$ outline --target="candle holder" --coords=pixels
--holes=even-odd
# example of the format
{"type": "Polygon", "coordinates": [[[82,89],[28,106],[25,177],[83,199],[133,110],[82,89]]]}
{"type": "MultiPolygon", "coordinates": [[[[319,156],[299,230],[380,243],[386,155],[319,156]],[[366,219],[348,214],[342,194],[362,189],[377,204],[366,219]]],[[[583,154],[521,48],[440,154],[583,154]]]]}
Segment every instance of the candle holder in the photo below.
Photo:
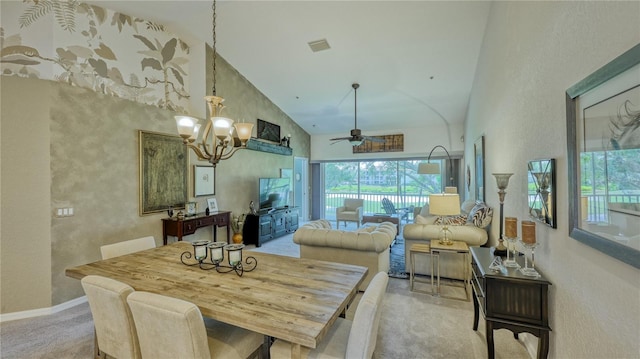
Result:
{"type": "Polygon", "coordinates": [[[181,255],[181,262],[186,265],[191,266],[198,265],[202,265],[207,257],[207,246],[211,241],[202,240],[200,241],[195,241],[191,243],[193,247],[193,254],[189,251],[183,252],[181,255]],[[197,261],[194,263],[189,263],[185,262],[185,259],[189,260],[189,259],[193,258],[197,261]]]}
{"type": "Polygon", "coordinates": [[[507,252],[507,259],[503,262],[506,267],[516,268],[520,268],[520,266],[516,261],[516,244],[519,238],[515,237],[506,237],[507,243],[508,241],[507,252]]]}
{"type": "Polygon", "coordinates": [[[531,267],[528,266],[528,259],[526,254],[525,257],[525,267],[518,269],[523,275],[533,277],[540,277],[540,275],[535,269],[535,248],[537,247],[537,243],[527,243],[520,240],[520,242],[528,251],[531,257],[531,267]]]}
{"type": "Polygon", "coordinates": [[[257,259],[252,256],[246,257],[244,265],[242,262],[242,254],[243,244],[227,244],[223,242],[197,241],[192,243],[193,247],[193,256],[191,251],[186,251],[181,254],[181,262],[186,265],[191,266],[198,265],[200,269],[207,270],[215,269],[219,273],[235,272],[238,276],[242,276],[244,272],[252,272],[257,266],[257,259]],[[228,265],[223,264],[225,255],[223,253],[227,251],[228,265]],[[197,262],[190,262],[193,257],[197,262]],[[205,261],[208,256],[210,261],[205,261]]]}

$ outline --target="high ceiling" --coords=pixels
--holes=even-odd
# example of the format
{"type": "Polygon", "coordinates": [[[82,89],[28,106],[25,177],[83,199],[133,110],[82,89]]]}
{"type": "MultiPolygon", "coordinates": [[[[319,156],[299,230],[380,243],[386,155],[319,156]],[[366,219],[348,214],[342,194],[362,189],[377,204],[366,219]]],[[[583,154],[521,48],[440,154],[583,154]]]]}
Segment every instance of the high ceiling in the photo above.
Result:
{"type": "MultiPolygon", "coordinates": [[[[230,0],[217,2],[217,51],[234,67],[305,130],[311,134],[332,134],[347,135],[354,124],[354,101],[352,83],[358,82],[358,126],[364,134],[427,126],[431,124],[456,124],[464,121],[478,57],[483,38],[491,3],[482,1],[249,1],[230,0]],[[331,49],[313,53],[307,42],[326,39],[331,49]]],[[[88,1],[94,4],[166,25],[175,32],[188,34],[208,43],[212,42],[211,26],[212,18],[211,1],[147,1],[88,1]]]]}

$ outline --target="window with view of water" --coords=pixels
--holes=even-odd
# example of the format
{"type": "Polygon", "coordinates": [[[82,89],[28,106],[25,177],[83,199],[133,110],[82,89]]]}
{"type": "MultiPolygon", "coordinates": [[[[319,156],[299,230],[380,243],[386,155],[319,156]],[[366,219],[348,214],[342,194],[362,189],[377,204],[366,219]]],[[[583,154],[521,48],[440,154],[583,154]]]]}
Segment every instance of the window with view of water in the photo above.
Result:
{"type": "MultiPolygon", "coordinates": [[[[418,165],[425,160],[408,160],[404,161],[376,161],[332,162],[323,164],[324,182],[324,218],[331,221],[335,220],[336,208],[343,205],[345,198],[358,198],[364,200],[364,214],[386,213],[381,203],[383,198],[388,198],[396,209],[401,208],[409,208],[409,219],[413,217],[413,208],[423,206],[427,201],[429,194],[441,192],[443,187],[440,175],[423,175],[417,174],[418,165]]],[[[440,160],[431,161],[442,164],[440,160]]]]}

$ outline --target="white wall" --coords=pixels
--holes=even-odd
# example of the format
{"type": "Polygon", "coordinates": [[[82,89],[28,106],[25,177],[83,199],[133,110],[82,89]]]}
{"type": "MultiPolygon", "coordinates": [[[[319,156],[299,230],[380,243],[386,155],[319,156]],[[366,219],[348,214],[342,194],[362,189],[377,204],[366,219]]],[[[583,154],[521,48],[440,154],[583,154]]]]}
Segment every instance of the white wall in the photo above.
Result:
{"type": "MultiPolygon", "coordinates": [[[[568,237],[568,219],[567,146],[565,118],[565,91],[572,85],[640,42],[640,2],[497,2],[493,4],[478,66],[464,136],[470,139],[485,135],[487,202],[496,209],[499,205],[492,172],[513,172],[505,200],[505,216],[517,216],[521,220],[527,218],[526,168],[528,160],[555,157],[557,169],[557,198],[558,228],[554,229],[538,224],[536,229],[539,246],[536,251],[536,265],[553,284],[550,289],[551,358],[640,358],[640,271],[568,237]]],[[[467,161],[473,157],[473,142],[468,140],[464,147],[467,161]]],[[[492,227],[492,242],[497,237],[499,221],[495,220],[492,227]]],[[[538,341],[528,334],[524,339],[530,346],[538,341]]]]}
{"type": "MultiPolygon", "coordinates": [[[[363,159],[414,158],[419,157],[426,158],[433,147],[437,145],[442,145],[448,150],[451,155],[455,154],[462,154],[464,147],[464,143],[460,140],[464,129],[462,124],[454,124],[448,127],[443,124],[436,124],[438,125],[418,128],[406,128],[395,131],[391,131],[377,132],[373,131],[369,132],[363,130],[363,135],[379,135],[404,134],[404,151],[398,152],[361,153],[355,154],[352,153],[352,148],[348,141],[343,141],[332,145],[331,138],[344,137],[349,135],[349,133],[339,133],[328,135],[314,135],[311,139],[311,162],[317,161],[338,160],[363,159]]],[[[445,155],[444,151],[437,149],[433,155],[445,155]]]]}

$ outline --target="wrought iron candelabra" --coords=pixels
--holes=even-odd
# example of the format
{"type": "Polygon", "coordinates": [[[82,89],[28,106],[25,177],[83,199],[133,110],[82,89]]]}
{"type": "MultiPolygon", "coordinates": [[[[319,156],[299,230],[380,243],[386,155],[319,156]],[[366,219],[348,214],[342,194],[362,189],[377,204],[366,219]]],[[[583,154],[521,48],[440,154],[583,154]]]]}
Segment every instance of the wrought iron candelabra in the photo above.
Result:
{"type": "Polygon", "coordinates": [[[224,242],[196,241],[192,243],[193,249],[193,253],[190,251],[186,251],[181,254],[181,261],[184,265],[191,266],[199,266],[200,269],[207,270],[215,269],[219,273],[227,273],[233,271],[239,276],[242,276],[244,272],[252,272],[257,266],[257,259],[252,256],[247,256],[243,264],[242,248],[244,248],[244,244],[227,244],[224,242]],[[227,253],[227,261],[228,265],[224,264],[225,250],[227,253]],[[195,262],[191,259],[195,259],[195,262]]]}

